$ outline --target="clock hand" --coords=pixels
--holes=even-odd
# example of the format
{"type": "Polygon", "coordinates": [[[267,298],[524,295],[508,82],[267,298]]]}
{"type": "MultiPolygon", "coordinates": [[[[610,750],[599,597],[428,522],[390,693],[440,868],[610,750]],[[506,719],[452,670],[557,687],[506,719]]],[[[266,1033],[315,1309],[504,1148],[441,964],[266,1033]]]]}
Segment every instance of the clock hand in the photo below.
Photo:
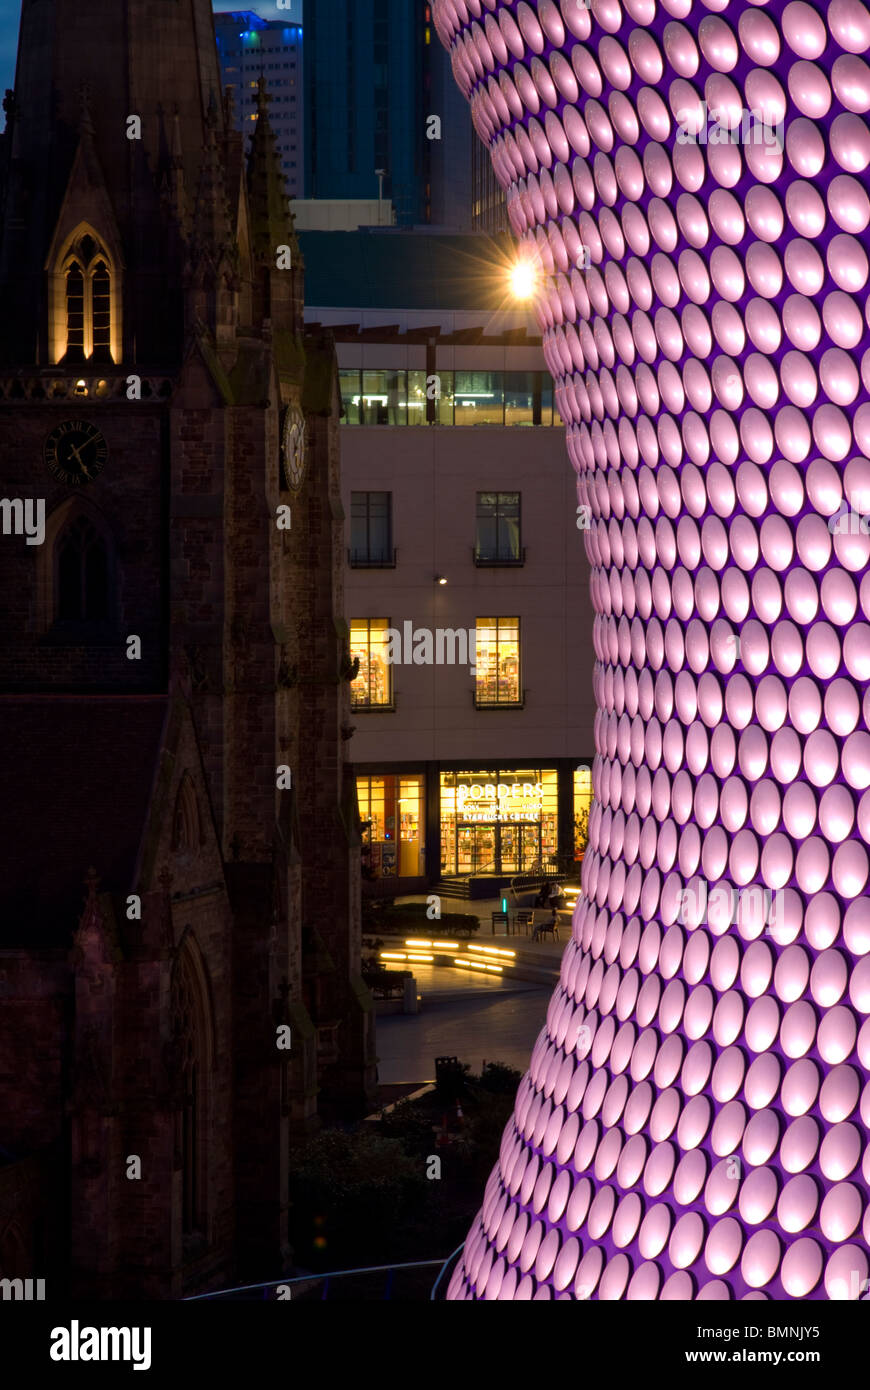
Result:
{"type": "Polygon", "coordinates": [[[91,479],[91,474],[87,466],[81,456],[80,452],[70,440],[70,448],[76,459],[83,473],[87,478],[91,479]]]}

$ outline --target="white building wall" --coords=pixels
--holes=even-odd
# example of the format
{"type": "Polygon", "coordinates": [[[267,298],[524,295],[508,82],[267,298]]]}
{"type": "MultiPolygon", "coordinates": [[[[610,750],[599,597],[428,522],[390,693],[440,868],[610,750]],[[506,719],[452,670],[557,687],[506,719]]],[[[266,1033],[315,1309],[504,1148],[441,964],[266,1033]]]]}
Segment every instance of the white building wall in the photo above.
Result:
{"type": "MultiPolygon", "coordinates": [[[[473,769],[495,758],[544,763],[547,759],[590,756],[593,750],[592,612],[583,535],[577,528],[575,486],[561,427],[437,427],[344,426],[341,432],[346,544],[350,544],[350,503],[352,491],[390,491],[393,497],[393,544],[398,552],[395,570],[347,570],[346,617],[387,617],[396,629],[409,619],[415,627],[474,628],[477,617],[520,616],[524,709],[474,709],[474,678],[467,667],[401,665],[394,670],[395,713],[354,710],[353,762],[387,765],[399,761],[464,761],[473,769]],[[520,491],[526,564],[521,568],[477,568],[473,562],[477,491],[520,491]],[[436,584],[436,573],[448,577],[446,586],[436,584]]],[[[484,368],[499,370],[490,348],[484,368]]]]}

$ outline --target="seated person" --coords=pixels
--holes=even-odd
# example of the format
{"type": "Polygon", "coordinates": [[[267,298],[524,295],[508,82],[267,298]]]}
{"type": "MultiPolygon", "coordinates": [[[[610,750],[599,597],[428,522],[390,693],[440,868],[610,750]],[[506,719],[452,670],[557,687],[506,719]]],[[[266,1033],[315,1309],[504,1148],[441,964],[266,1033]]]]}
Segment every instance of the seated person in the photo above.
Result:
{"type": "Polygon", "coordinates": [[[538,940],[543,932],[548,932],[553,931],[554,939],[558,928],[557,912],[555,905],[552,905],[550,918],[536,923],[533,933],[532,940],[538,940]]]}

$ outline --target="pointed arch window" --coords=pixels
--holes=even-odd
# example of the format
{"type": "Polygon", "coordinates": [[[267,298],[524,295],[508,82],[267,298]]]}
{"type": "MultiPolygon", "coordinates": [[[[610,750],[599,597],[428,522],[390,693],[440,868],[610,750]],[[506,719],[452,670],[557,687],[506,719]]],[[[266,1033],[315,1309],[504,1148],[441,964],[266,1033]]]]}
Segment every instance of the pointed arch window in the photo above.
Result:
{"type": "Polygon", "coordinates": [[[68,268],[66,276],[67,342],[66,360],[83,362],[85,358],[84,351],[84,306],[85,284],[82,268],[78,261],[74,260],[68,268]]]}
{"type": "Polygon", "coordinates": [[[198,804],[192,780],[189,774],[185,772],[177,794],[173,818],[172,849],[181,852],[194,850],[200,845],[201,839],[198,804]]]}
{"type": "Polygon", "coordinates": [[[208,1080],[212,1048],[211,1023],[207,988],[199,956],[188,944],[182,948],[173,974],[171,996],[173,1044],[179,1070],[179,1103],[178,1159],[181,1167],[182,1234],[186,1237],[205,1234],[207,1218],[208,1080]]]}
{"type": "Polygon", "coordinates": [[[63,529],[56,542],[56,591],[55,612],[57,620],[64,622],[106,622],[109,617],[109,555],[105,539],[87,517],[78,516],[63,529]]]}
{"type": "Polygon", "coordinates": [[[83,363],[87,361],[113,363],[113,305],[114,293],[112,260],[104,246],[88,232],[75,239],[64,257],[60,268],[63,281],[64,329],[65,348],[60,359],[65,364],[83,363]]]}
{"type": "Polygon", "coordinates": [[[96,361],[111,361],[111,284],[108,268],[104,260],[100,259],[96,265],[92,279],[91,296],[93,339],[93,356],[96,361]]]}

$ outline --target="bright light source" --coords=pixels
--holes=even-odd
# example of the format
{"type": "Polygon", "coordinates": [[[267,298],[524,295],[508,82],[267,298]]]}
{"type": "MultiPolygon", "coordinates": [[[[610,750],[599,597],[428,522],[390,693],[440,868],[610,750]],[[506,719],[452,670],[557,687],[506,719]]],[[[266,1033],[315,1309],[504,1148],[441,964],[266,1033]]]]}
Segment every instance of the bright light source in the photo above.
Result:
{"type": "Polygon", "coordinates": [[[529,258],[523,257],[515,262],[510,270],[510,284],[511,292],[516,299],[524,300],[533,296],[537,288],[538,278],[535,266],[529,258]]]}

